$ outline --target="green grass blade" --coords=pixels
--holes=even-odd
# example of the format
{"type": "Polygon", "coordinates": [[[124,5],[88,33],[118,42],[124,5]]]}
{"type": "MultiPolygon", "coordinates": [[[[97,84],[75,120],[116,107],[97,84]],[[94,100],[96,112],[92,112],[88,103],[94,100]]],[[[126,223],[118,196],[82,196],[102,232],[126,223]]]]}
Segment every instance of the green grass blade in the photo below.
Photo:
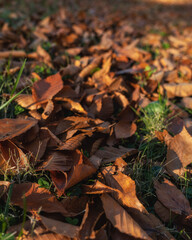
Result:
{"type": "Polygon", "coordinates": [[[20,239],[23,233],[24,226],[26,221],[27,212],[27,208],[26,197],[24,196],[23,202],[24,208],[23,217],[22,226],[20,232],[18,236],[18,239],[20,239]]]}
{"type": "Polygon", "coordinates": [[[21,67],[19,72],[14,86],[11,92],[11,97],[13,95],[15,91],[20,79],[24,69],[26,62],[27,59],[25,59],[21,67]]]}
{"type": "Polygon", "coordinates": [[[23,89],[19,92],[16,94],[10,99],[2,105],[0,106],[0,110],[2,110],[4,108],[9,104],[18,96],[26,89],[27,88],[23,89]]]}
{"type": "Polygon", "coordinates": [[[8,215],[9,207],[11,199],[12,192],[13,188],[13,184],[11,184],[9,188],[8,195],[5,207],[4,216],[4,221],[2,225],[2,232],[5,233],[7,225],[6,220],[6,219],[8,215]]]}

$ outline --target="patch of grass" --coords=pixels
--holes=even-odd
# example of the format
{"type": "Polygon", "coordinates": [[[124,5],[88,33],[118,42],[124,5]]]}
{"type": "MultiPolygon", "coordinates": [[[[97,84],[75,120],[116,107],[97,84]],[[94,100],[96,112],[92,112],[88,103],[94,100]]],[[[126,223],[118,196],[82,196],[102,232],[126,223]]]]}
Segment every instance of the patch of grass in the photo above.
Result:
{"type": "Polygon", "coordinates": [[[135,136],[136,140],[135,141],[135,146],[137,146],[138,150],[142,152],[146,157],[149,160],[153,159],[153,161],[161,160],[165,157],[166,149],[166,145],[158,140],[155,135],[156,131],[161,131],[166,128],[168,124],[167,119],[167,117],[170,112],[169,106],[167,106],[167,101],[160,96],[158,101],[152,102],[145,107],[140,110],[140,114],[133,109],[136,113],[138,115],[138,119],[137,121],[138,125],[138,129],[135,136]]]}
{"type": "Polygon", "coordinates": [[[166,32],[156,29],[152,29],[148,32],[152,33],[157,34],[163,37],[166,37],[168,34],[166,32]]]}
{"type": "Polygon", "coordinates": [[[97,67],[93,69],[90,74],[91,74],[91,75],[100,70],[102,69],[99,67],[97,67]]]}
{"type": "Polygon", "coordinates": [[[21,215],[21,212],[19,211],[10,204],[11,197],[12,193],[13,185],[12,183],[9,188],[8,195],[6,203],[1,205],[0,210],[0,239],[15,239],[14,236],[14,234],[6,234],[6,230],[9,229],[7,228],[13,224],[17,224],[16,223],[19,219],[21,215]]]}
{"type": "Polygon", "coordinates": [[[162,48],[165,49],[165,50],[170,48],[170,44],[167,42],[163,42],[162,44],[162,48]]]}
{"type": "Polygon", "coordinates": [[[76,60],[80,60],[81,58],[82,57],[78,55],[73,58],[76,60]]]}
{"type": "Polygon", "coordinates": [[[155,60],[160,54],[159,49],[158,48],[154,48],[150,45],[143,45],[145,46],[140,46],[142,49],[148,52],[152,55],[152,59],[155,60]]]}
{"type": "Polygon", "coordinates": [[[48,52],[50,49],[52,45],[51,46],[51,42],[47,41],[46,41],[44,42],[43,42],[41,46],[42,46],[42,48],[48,52]]]}
{"type": "Polygon", "coordinates": [[[145,206],[149,212],[153,212],[154,210],[153,206],[157,199],[156,197],[155,190],[153,186],[154,180],[158,180],[164,176],[163,167],[163,163],[160,165],[156,165],[153,160],[155,159],[152,159],[148,160],[145,153],[144,152],[140,152],[137,157],[137,158],[132,160],[128,165],[126,171],[130,174],[131,178],[135,181],[137,195],[139,199],[145,206]]]}
{"type": "Polygon", "coordinates": [[[19,109],[18,107],[15,109],[16,106],[19,106],[15,103],[13,103],[13,100],[24,91],[27,89],[22,89],[20,92],[16,93],[16,89],[22,74],[25,66],[26,61],[25,59],[16,78],[14,78],[9,74],[10,66],[10,59],[6,67],[6,71],[1,75],[0,76],[0,105],[1,103],[0,110],[0,118],[14,118],[20,111],[21,113],[21,108],[19,109]],[[10,99],[8,100],[2,95],[6,93],[9,94],[10,94],[10,99]]]}
{"type": "Polygon", "coordinates": [[[152,75],[152,74],[156,72],[156,69],[152,69],[151,66],[149,66],[149,65],[145,67],[144,71],[147,72],[147,79],[149,79],[152,75]]]}
{"type": "Polygon", "coordinates": [[[34,69],[34,73],[35,72],[43,78],[51,75],[57,72],[54,71],[54,70],[45,64],[44,63],[40,65],[36,65],[34,69]]]}
{"type": "Polygon", "coordinates": [[[142,124],[142,127],[141,125],[140,130],[143,136],[144,136],[144,140],[150,141],[155,138],[155,132],[157,131],[161,131],[167,127],[166,118],[170,112],[170,110],[168,106],[167,105],[167,101],[164,99],[159,98],[159,100],[154,102],[152,102],[146,106],[147,107],[141,109],[141,113],[139,116],[139,122],[143,123],[142,124]]]}

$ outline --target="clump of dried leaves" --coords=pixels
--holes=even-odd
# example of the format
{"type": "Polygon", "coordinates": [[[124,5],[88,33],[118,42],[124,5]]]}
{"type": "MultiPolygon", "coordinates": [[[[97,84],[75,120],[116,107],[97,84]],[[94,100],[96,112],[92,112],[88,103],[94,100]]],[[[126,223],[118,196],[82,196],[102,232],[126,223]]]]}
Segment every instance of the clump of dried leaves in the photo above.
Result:
{"type": "MultiPolygon", "coordinates": [[[[189,200],[186,196],[191,187],[191,165],[192,133],[190,113],[192,108],[192,70],[192,56],[191,25],[181,21],[177,27],[172,22],[165,24],[169,16],[156,7],[150,19],[149,10],[145,4],[130,4],[129,15],[117,13],[106,7],[105,1],[92,8],[81,10],[68,11],[63,7],[58,9],[57,13],[40,20],[39,12],[33,14],[29,20],[23,21],[24,12],[10,13],[9,18],[13,21],[7,22],[3,17],[0,21],[1,30],[0,39],[0,63],[5,75],[14,76],[20,68],[22,58],[27,58],[26,69],[17,86],[17,91],[29,86],[31,90],[19,95],[15,101],[24,111],[15,118],[0,118],[0,172],[2,181],[0,181],[0,199],[5,203],[10,199],[10,203],[23,209],[27,214],[27,220],[9,227],[7,231],[23,239],[78,239],[111,240],[124,239],[175,239],[168,227],[170,222],[175,231],[182,231],[181,236],[185,239],[192,238],[192,211],[189,200]],[[158,100],[160,95],[165,97],[170,110],[162,123],[164,126],[155,132],[156,138],[167,146],[167,155],[154,161],[146,156],[138,155],[139,144],[145,140],[144,136],[138,136],[141,127],[138,123],[138,116],[143,114],[141,110],[150,103],[158,100]],[[137,192],[138,179],[134,178],[134,163],[142,160],[144,165],[162,169],[152,178],[153,200],[146,204],[141,192],[137,192]],[[9,70],[4,70],[9,58],[9,70]],[[181,188],[182,179],[185,179],[186,185],[181,188]],[[155,209],[155,214],[147,210],[147,208],[155,209]],[[154,26],[152,20],[155,15],[157,18],[154,26]],[[49,183],[45,180],[44,176],[49,179],[49,183]]],[[[179,13],[169,10],[175,21],[179,13]]],[[[6,98],[13,97],[8,93],[3,93],[6,98]]]]}

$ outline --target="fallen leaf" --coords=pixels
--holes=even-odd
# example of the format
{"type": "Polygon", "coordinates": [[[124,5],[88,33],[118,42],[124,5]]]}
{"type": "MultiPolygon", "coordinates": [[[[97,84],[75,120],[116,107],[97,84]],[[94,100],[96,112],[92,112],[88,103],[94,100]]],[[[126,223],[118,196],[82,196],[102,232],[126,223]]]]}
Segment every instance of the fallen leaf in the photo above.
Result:
{"type": "Polygon", "coordinates": [[[45,108],[43,113],[42,114],[42,118],[45,120],[50,116],[54,109],[54,102],[53,104],[52,100],[48,100],[48,101],[45,108]]]}
{"type": "Polygon", "coordinates": [[[82,143],[83,139],[84,140],[88,135],[89,137],[93,135],[94,134],[90,131],[91,132],[83,133],[79,134],[68,139],[60,146],[59,146],[58,150],[74,150],[79,147],[82,143]]]}
{"type": "Polygon", "coordinates": [[[173,184],[168,180],[166,179],[165,178],[163,183],[159,183],[158,181],[154,182],[154,186],[156,190],[156,193],[159,200],[165,207],[169,209],[173,212],[180,215],[190,215],[192,211],[190,207],[189,201],[186,198],[180,190],[173,184]]]}
{"type": "Polygon", "coordinates": [[[112,147],[108,147],[106,146],[96,151],[95,156],[96,156],[102,159],[102,162],[105,163],[114,162],[117,158],[122,157],[129,156],[133,154],[137,153],[137,150],[133,148],[125,148],[121,146],[118,148],[112,147]]]}
{"type": "Polygon", "coordinates": [[[7,192],[9,187],[11,183],[8,181],[0,181],[0,198],[7,192]]]}
{"type": "Polygon", "coordinates": [[[56,171],[51,171],[51,177],[57,189],[59,195],[62,195],[66,189],[70,188],[71,187],[95,173],[97,170],[91,163],[79,150],[75,150],[74,152],[73,150],[73,165],[68,173],[64,172],[56,171]]]}
{"type": "Polygon", "coordinates": [[[88,238],[92,238],[94,239],[96,234],[95,233],[94,229],[96,225],[99,220],[99,219],[104,212],[101,202],[95,200],[95,202],[91,203],[87,203],[86,209],[85,212],[80,228],[79,234],[79,238],[82,240],[84,240],[88,238]]]}
{"type": "Polygon", "coordinates": [[[35,82],[32,88],[32,93],[33,97],[36,102],[44,102],[48,101],[48,100],[53,98],[63,87],[63,82],[60,74],[58,73],[54,75],[52,75],[50,76],[45,79],[39,80],[35,82]]]}
{"type": "Polygon", "coordinates": [[[108,218],[115,228],[116,228],[121,232],[126,234],[129,236],[139,239],[151,239],[148,235],[132,218],[125,210],[125,209],[118,204],[114,199],[107,194],[103,194],[101,197],[101,198],[103,205],[104,210],[107,218],[108,218]]]}
{"type": "Polygon", "coordinates": [[[1,174],[15,174],[20,173],[29,169],[30,165],[30,161],[27,156],[27,155],[23,153],[23,151],[12,142],[9,140],[8,140],[0,143],[0,170],[1,174]]]}
{"type": "Polygon", "coordinates": [[[173,137],[165,130],[162,132],[157,132],[157,137],[165,142],[168,147],[167,154],[166,162],[165,163],[165,167],[169,173],[170,174],[174,176],[176,178],[179,176],[183,175],[185,171],[185,167],[191,163],[191,154],[190,150],[192,145],[192,136],[189,134],[184,125],[181,131],[173,137]]]}
{"type": "Polygon", "coordinates": [[[11,119],[3,118],[5,119],[0,119],[0,123],[1,127],[0,132],[0,141],[4,141],[10,139],[11,139],[24,133],[31,128],[37,124],[37,121],[33,119],[30,118],[26,119],[11,119]]]}
{"type": "Polygon", "coordinates": [[[83,108],[79,102],[76,102],[68,98],[63,98],[59,100],[63,102],[62,105],[63,107],[67,109],[75,112],[80,113],[84,115],[87,115],[87,113],[84,108],[83,108]]]}
{"type": "Polygon", "coordinates": [[[71,152],[55,151],[49,153],[48,158],[43,161],[41,166],[38,167],[38,169],[42,169],[52,171],[69,171],[73,165],[73,154],[71,152]]]}
{"type": "Polygon", "coordinates": [[[68,223],[63,222],[56,220],[45,217],[41,215],[40,216],[41,220],[43,224],[49,231],[71,238],[76,238],[78,234],[79,230],[79,227],[77,226],[72,225],[68,223]]]}
{"type": "Polygon", "coordinates": [[[170,213],[170,210],[164,206],[161,202],[157,201],[156,202],[154,205],[154,208],[156,213],[160,218],[163,222],[170,222],[172,217],[174,214],[173,215],[171,211],[170,213]]]}
{"type": "Polygon", "coordinates": [[[181,83],[177,84],[175,83],[172,83],[168,84],[163,84],[159,89],[161,94],[165,94],[164,93],[165,90],[168,98],[181,97],[188,97],[192,95],[192,83],[181,83]]]}
{"type": "Polygon", "coordinates": [[[71,216],[70,213],[65,208],[62,203],[57,200],[54,195],[51,194],[49,190],[46,189],[41,187],[36,183],[23,183],[19,184],[14,184],[11,199],[11,203],[18,206],[22,208],[24,208],[24,198],[26,201],[27,207],[26,211],[38,211],[40,210],[44,212],[51,213],[56,213],[54,212],[60,213],[65,216],[71,216]]]}

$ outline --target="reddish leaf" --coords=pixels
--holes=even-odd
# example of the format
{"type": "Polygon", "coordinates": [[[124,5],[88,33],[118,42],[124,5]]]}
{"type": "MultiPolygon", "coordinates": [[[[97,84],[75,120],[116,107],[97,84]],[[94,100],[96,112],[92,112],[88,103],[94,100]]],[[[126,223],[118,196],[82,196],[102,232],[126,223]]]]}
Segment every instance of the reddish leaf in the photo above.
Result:
{"type": "Polygon", "coordinates": [[[27,211],[36,211],[40,210],[49,213],[56,213],[54,212],[60,213],[65,216],[71,216],[70,213],[65,208],[62,203],[57,200],[54,195],[51,194],[50,191],[39,186],[38,184],[34,183],[23,183],[19,184],[14,184],[11,199],[12,204],[19,206],[19,207],[24,208],[24,199],[26,199],[27,211]]]}
{"type": "Polygon", "coordinates": [[[35,101],[40,102],[44,102],[48,101],[48,100],[53,98],[63,87],[63,82],[61,77],[59,73],[50,76],[45,79],[41,80],[35,82],[32,89],[32,94],[35,101]]]}

